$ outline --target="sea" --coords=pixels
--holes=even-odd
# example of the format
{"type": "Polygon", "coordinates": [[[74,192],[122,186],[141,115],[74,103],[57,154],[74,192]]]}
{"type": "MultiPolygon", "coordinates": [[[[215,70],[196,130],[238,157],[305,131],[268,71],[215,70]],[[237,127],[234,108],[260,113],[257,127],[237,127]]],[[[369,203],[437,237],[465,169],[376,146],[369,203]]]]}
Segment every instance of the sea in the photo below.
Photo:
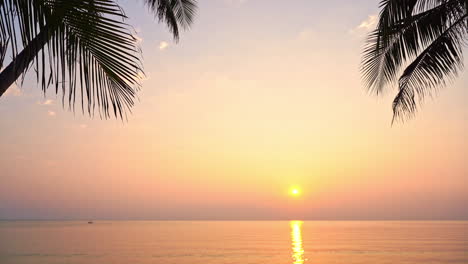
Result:
{"type": "Polygon", "coordinates": [[[442,221],[438,222],[402,221],[211,221],[97,221],[90,223],[86,221],[0,221],[0,264],[174,264],[300,264],[304,263],[331,264],[339,263],[348,264],[421,264],[441,263],[454,264],[468,264],[468,222],[442,221]]]}

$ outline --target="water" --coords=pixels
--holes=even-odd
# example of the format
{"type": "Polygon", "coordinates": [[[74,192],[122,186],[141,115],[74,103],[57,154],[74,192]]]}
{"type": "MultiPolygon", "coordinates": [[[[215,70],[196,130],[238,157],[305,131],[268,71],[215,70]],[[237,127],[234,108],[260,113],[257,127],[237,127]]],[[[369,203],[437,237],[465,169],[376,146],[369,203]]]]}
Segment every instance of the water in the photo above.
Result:
{"type": "Polygon", "coordinates": [[[148,263],[207,264],[213,263],[220,264],[285,264],[318,263],[322,264],[341,263],[369,263],[373,264],[388,263],[452,263],[468,264],[468,222],[373,222],[255,221],[251,222],[151,221],[97,221],[89,225],[87,221],[39,222],[5,222],[0,222],[0,264],[46,263],[89,264],[144,264],[148,263]]]}

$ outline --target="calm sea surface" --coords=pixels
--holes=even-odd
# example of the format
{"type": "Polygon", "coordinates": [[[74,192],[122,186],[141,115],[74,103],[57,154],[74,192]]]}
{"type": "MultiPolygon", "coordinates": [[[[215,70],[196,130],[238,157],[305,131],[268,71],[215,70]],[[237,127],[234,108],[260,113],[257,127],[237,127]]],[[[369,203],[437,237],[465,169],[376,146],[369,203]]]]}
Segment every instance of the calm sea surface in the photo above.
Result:
{"type": "Polygon", "coordinates": [[[88,225],[86,221],[74,222],[10,222],[2,221],[0,225],[0,264],[21,263],[113,264],[120,263],[130,264],[163,263],[192,264],[226,264],[231,263],[242,264],[333,263],[367,263],[371,264],[390,263],[463,263],[468,264],[468,222],[312,222],[289,221],[218,222],[184,221],[177,222],[167,221],[98,221],[88,225]]]}

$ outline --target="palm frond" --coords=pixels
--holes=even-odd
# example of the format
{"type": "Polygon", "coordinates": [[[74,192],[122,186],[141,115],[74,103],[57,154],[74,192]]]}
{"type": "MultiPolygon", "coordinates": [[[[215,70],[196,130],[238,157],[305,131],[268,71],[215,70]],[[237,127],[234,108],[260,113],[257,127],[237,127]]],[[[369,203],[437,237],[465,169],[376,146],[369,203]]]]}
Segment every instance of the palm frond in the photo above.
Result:
{"type": "MultiPolygon", "coordinates": [[[[0,0],[0,69],[3,65],[7,54],[11,54],[11,63],[0,72],[0,96],[5,92],[9,85],[22,75],[24,77],[28,69],[32,67],[36,74],[37,81],[45,93],[49,87],[55,87],[55,93],[62,93],[62,103],[68,102],[68,107],[74,109],[77,97],[81,97],[81,111],[94,115],[96,107],[101,117],[108,118],[112,112],[115,117],[125,118],[134,103],[135,95],[140,86],[140,80],[143,73],[137,40],[132,36],[129,25],[125,23],[126,16],[114,0],[0,0]]],[[[180,29],[187,29],[191,24],[196,11],[196,0],[145,0],[160,20],[166,23],[177,41],[180,29]]]]}
{"type": "Polygon", "coordinates": [[[197,0],[145,0],[151,11],[158,17],[159,21],[162,21],[166,23],[173,36],[176,41],[178,41],[180,33],[180,28],[185,29],[189,28],[193,22],[197,7],[197,0]]]}
{"type": "Polygon", "coordinates": [[[38,36],[44,36],[46,42],[43,48],[32,58],[38,82],[44,91],[51,85],[55,85],[56,92],[62,91],[63,102],[67,101],[70,108],[74,107],[77,94],[81,97],[82,111],[86,108],[88,113],[92,116],[97,106],[101,117],[108,118],[111,111],[115,117],[125,118],[134,102],[135,93],[141,83],[139,77],[142,70],[135,38],[130,34],[129,27],[124,21],[125,17],[116,3],[111,0],[2,0],[0,4],[1,34],[3,39],[11,39],[9,46],[12,53],[13,63],[18,55],[20,50],[34,44],[38,36]]]}
{"type": "MultiPolygon", "coordinates": [[[[369,91],[378,94],[382,92],[386,86],[395,82],[399,69],[405,61],[415,56],[426,46],[440,35],[450,25],[446,22],[458,14],[453,14],[454,8],[458,6],[460,0],[450,0],[434,8],[412,16],[406,17],[389,25],[383,26],[383,18],[381,18],[378,28],[370,34],[366,45],[363,52],[363,59],[361,65],[361,70],[363,74],[363,78],[369,91]]],[[[405,16],[401,13],[398,17],[405,16]]],[[[411,2],[415,5],[417,3],[411,2]]]]}
{"type": "Polygon", "coordinates": [[[427,94],[431,94],[437,88],[444,85],[446,81],[454,78],[463,65],[462,55],[462,48],[466,43],[468,35],[467,6],[466,0],[384,0],[380,2],[382,9],[377,27],[369,36],[363,51],[361,66],[362,77],[369,91],[376,94],[382,93],[387,86],[398,83],[399,91],[393,102],[394,120],[412,116],[417,110],[417,100],[422,101],[427,94]],[[403,67],[409,62],[401,77],[397,78],[403,67]]]}
{"type": "Polygon", "coordinates": [[[453,24],[425,49],[419,55],[404,71],[399,81],[399,92],[394,101],[392,106],[394,114],[394,119],[403,119],[408,116],[412,116],[417,109],[417,105],[415,101],[415,93],[421,102],[427,95],[433,94],[433,89],[445,85],[446,80],[453,79],[463,67],[463,59],[462,48],[466,43],[464,39],[464,34],[466,34],[466,24],[467,16],[465,15],[453,24]]]}

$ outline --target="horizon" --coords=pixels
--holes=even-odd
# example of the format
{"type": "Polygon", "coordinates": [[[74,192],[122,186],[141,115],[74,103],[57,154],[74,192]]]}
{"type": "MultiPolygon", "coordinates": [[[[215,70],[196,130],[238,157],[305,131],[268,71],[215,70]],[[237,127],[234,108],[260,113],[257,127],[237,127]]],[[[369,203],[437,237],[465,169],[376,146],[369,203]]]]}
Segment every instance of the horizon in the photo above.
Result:
{"type": "Polygon", "coordinates": [[[88,222],[86,221],[98,222],[159,222],[157,221],[166,222],[237,222],[291,222],[295,221],[310,222],[468,222],[468,219],[294,219],[296,218],[288,219],[129,219],[96,219],[91,219],[0,219],[0,222],[88,222]]]}

